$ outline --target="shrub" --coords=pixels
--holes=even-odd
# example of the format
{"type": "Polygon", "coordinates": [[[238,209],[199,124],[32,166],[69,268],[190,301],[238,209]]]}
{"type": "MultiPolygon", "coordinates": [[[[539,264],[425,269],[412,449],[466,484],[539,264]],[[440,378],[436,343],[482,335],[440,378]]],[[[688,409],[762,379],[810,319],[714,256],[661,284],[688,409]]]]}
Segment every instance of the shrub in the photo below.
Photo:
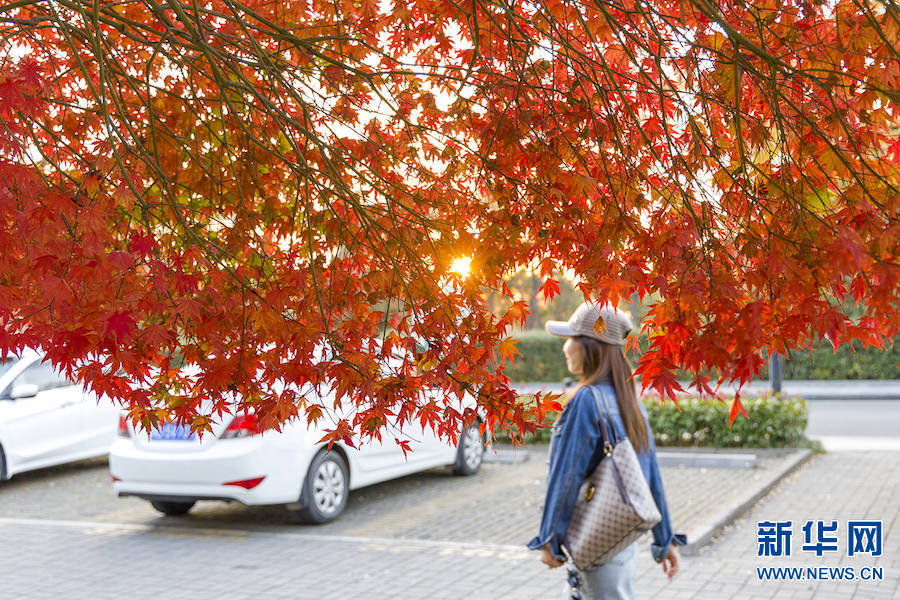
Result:
{"type": "Polygon", "coordinates": [[[794,353],[790,360],[784,360],[783,374],[785,379],[807,380],[858,379],[900,379],[900,371],[897,367],[900,363],[900,338],[894,344],[885,350],[874,348],[863,348],[855,350],[844,344],[835,352],[829,344],[815,349],[808,354],[794,353]]]}
{"type": "Polygon", "coordinates": [[[805,446],[809,444],[805,434],[808,418],[806,402],[800,398],[764,395],[757,397],[748,397],[740,399],[749,418],[738,415],[729,429],[729,413],[731,401],[700,400],[697,396],[680,399],[678,407],[670,401],[661,404],[657,398],[644,399],[656,443],[665,446],[687,446],[725,448],[734,447],[773,448],[805,446]]]}
{"type": "MultiPolygon", "coordinates": [[[[652,397],[643,399],[656,444],[660,446],[685,446],[719,448],[762,448],[807,447],[814,445],[806,438],[805,433],[808,418],[806,401],[796,397],[783,397],[779,395],[741,398],[742,403],[750,418],[738,416],[729,429],[730,398],[724,401],[702,400],[696,397],[680,398],[678,408],[671,400],[661,404],[657,398],[652,397]]],[[[548,442],[551,434],[550,427],[540,429],[533,435],[525,436],[525,442],[548,442]]],[[[495,440],[500,442],[509,441],[509,436],[497,434],[495,440]]],[[[557,415],[548,412],[548,422],[552,423],[557,415]]]]}
{"type": "Polygon", "coordinates": [[[515,348],[522,354],[516,357],[515,366],[508,365],[505,372],[512,380],[521,382],[530,381],[561,381],[570,375],[567,371],[562,349],[565,339],[539,330],[521,332],[514,337],[520,341],[515,348]]]}

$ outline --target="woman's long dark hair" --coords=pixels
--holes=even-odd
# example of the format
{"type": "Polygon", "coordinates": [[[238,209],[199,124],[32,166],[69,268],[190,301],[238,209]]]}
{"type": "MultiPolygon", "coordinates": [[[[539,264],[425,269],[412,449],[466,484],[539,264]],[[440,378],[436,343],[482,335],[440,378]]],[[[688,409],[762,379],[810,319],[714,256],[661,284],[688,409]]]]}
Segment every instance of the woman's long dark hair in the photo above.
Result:
{"type": "Polygon", "coordinates": [[[577,336],[572,339],[579,344],[583,352],[583,370],[579,386],[591,385],[604,378],[611,378],[616,393],[618,406],[623,420],[627,436],[638,453],[649,450],[648,434],[644,418],[638,403],[635,384],[632,378],[633,368],[630,362],[620,348],[585,336],[577,336]]]}

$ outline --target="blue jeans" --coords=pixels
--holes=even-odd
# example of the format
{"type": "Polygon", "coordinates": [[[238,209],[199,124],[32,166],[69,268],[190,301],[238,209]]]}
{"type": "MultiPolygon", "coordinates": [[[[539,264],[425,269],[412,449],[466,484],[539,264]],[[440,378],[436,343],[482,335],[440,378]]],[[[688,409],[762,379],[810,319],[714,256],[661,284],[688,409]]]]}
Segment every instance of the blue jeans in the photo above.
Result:
{"type": "MultiPolygon", "coordinates": [[[[633,585],[636,573],[638,556],[638,543],[634,542],[604,565],[588,571],[577,571],[580,581],[579,590],[582,600],[634,600],[633,585]]],[[[567,582],[562,599],[570,600],[573,592],[567,582]]]]}

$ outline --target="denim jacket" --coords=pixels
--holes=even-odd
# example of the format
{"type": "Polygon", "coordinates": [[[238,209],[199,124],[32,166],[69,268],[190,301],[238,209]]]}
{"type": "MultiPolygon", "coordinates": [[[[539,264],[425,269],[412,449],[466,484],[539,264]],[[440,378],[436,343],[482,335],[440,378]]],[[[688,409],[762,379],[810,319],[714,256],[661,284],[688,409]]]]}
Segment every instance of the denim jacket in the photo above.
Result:
{"type": "MultiPolygon", "coordinates": [[[[549,543],[554,557],[565,559],[560,547],[571,520],[581,485],[603,457],[599,415],[593,395],[588,387],[582,387],[566,405],[554,428],[551,441],[547,487],[539,535],[528,544],[529,549],[539,549],[549,543]]],[[[653,540],[651,547],[654,560],[660,562],[665,558],[670,542],[680,546],[686,543],[685,535],[673,533],[657,460],[654,441],[644,407],[641,405],[649,437],[649,451],[638,453],[639,462],[662,518],[652,530],[653,540]]],[[[601,396],[607,422],[613,426],[615,440],[623,439],[627,436],[619,410],[614,389],[610,380],[602,380],[593,386],[601,396]]]]}

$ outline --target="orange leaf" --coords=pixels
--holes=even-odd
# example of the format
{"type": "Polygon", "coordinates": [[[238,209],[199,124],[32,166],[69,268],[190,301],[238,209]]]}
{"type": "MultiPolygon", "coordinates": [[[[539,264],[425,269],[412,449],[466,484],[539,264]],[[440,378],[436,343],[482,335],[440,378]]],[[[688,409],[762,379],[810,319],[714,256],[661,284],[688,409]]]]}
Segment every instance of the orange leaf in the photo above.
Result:
{"type": "Polygon", "coordinates": [[[311,405],[307,410],[307,422],[309,426],[314,422],[318,420],[322,415],[322,410],[320,405],[311,405]]]}
{"type": "Polygon", "coordinates": [[[505,362],[508,360],[514,367],[515,363],[515,356],[521,354],[516,347],[518,340],[511,338],[506,338],[497,345],[497,349],[501,362],[505,362]]]}
{"type": "Polygon", "coordinates": [[[744,417],[749,419],[749,417],[741,402],[740,403],[739,394],[736,394],[731,406],[729,417],[729,428],[730,430],[735,419],[740,412],[744,417]]]}

